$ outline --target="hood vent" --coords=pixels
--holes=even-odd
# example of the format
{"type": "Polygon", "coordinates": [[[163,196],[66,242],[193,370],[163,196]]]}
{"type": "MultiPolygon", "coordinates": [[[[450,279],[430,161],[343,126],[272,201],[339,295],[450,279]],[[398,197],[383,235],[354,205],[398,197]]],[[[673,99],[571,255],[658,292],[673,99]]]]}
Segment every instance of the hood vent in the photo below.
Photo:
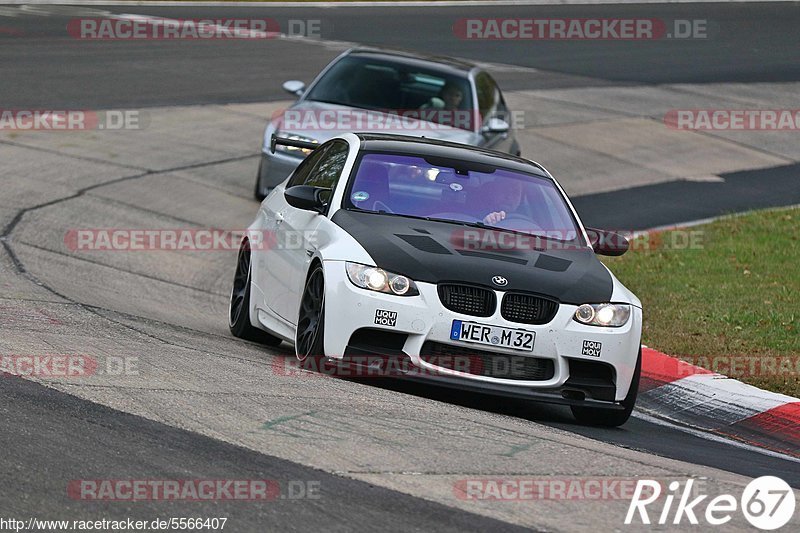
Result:
{"type": "Polygon", "coordinates": [[[450,251],[435,240],[430,237],[419,235],[405,235],[397,234],[395,235],[415,248],[422,251],[430,253],[446,255],[451,255],[450,251]]]}
{"type": "Polygon", "coordinates": [[[503,261],[521,265],[525,265],[529,262],[527,260],[507,255],[496,254],[476,251],[468,250],[458,250],[458,253],[464,256],[471,257],[476,257],[493,260],[503,261]]]}
{"type": "Polygon", "coordinates": [[[540,254],[534,266],[546,270],[557,272],[564,272],[572,263],[572,261],[543,254],[540,254]]]}

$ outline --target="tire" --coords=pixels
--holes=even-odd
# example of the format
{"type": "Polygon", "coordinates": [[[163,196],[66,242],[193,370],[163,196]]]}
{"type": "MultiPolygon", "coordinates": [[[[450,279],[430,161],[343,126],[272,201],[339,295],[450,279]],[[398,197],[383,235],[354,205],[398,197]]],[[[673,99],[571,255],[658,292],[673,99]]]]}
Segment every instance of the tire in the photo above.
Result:
{"type": "Polygon", "coordinates": [[[283,340],[255,327],[250,322],[250,317],[249,313],[250,305],[251,258],[249,246],[249,241],[244,241],[240,247],[230,300],[229,311],[229,327],[232,334],[236,337],[270,346],[278,346],[283,340]]]}
{"type": "Polygon", "coordinates": [[[263,162],[260,160],[257,172],[254,191],[254,195],[255,199],[259,201],[263,201],[266,196],[262,193],[261,182],[261,178],[262,168],[263,162]]]}
{"type": "Polygon", "coordinates": [[[640,381],[642,358],[642,353],[640,348],[634,373],[628,393],[622,403],[624,410],[619,411],[580,406],[571,406],[571,410],[577,421],[583,424],[589,425],[611,427],[617,427],[623,425],[630,417],[635,405],[640,381]]]}
{"type": "Polygon", "coordinates": [[[307,357],[324,357],[324,311],[325,307],[324,296],[324,278],[323,267],[317,263],[309,272],[301,300],[297,324],[297,331],[295,339],[296,357],[303,362],[307,357]]]}

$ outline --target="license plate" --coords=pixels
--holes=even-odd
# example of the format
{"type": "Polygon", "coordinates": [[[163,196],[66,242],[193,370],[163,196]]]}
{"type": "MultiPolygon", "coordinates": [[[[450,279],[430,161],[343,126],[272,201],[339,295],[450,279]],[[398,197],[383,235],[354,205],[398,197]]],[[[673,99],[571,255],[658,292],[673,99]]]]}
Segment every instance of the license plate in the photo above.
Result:
{"type": "Polygon", "coordinates": [[[519,329],[508,328],[458,320],[453,320],[450,335],[451,340],[467,342],[489,346],[508,348],[521,351],[532,352],[535,336],[535,332],[519,329]]]}

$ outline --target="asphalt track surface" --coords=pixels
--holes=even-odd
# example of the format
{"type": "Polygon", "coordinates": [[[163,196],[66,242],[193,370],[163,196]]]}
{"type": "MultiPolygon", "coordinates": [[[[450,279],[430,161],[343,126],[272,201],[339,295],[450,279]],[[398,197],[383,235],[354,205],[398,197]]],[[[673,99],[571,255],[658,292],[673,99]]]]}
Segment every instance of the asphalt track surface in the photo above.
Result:
{"type": "MultiPolygon", "coordinates": [[[[191,16],[260,17],[322,19],[322,39],[388,45],[537,69],[537,74],[510,69],[496,76],[508,90],[651,83],[733,81],[797,81],[800,73],[796,55],[800,14],[796,4],[782,4],[508,7],[453,9],[358,8],[320,10],[271,8],[193,8],[191,16]],[[469,16],[614,16],[622,13],[629,17],[706,18],[724,30],[705,40],[640,43],[471,43],[452,37],[453,18],[469,16]]],[[[142,502],[134,506],[87,505],[64,496],[64,480],[117,473],[119,478],[150,477],[323,479],[324,503],[283,501],[244,508],[224,503],[200,504],[192,509],[206,516],[235,515],[238,530],[260,530],[265,525],[305,529],[369,529],[379,523],[384,530],[512,530],[514,526],[358,481],[327,474],[308,467],[88,402],[31,382],[0,378],[1,445],[0,496],[4,509],[33,514],[45,507],[62,516],[99,509],[107,516],[168,516],[184,509],[166,502],[142,502]]],[[[279,89],[280,81],[291,78],[308,80],[339,51],[321,46],[278,42],[265,55],[259,42],[227,43],[145,42],[140,43],[78,42],[63,35],[69,16],[0,18],[1,107],[125,107],[262,101],[286,97],[279,89]]],[[[373,387],[543,424],[627,448],[754,477],[775,472],[800,489],[799,464],[633,418],[623,429],[601,430],[574,425],[565,409],[476,397],[457,400],[443,391],[400,383],[381,383],[373,387]]],[[[776,187],[796,188],[793,167],[758,172],[765,184],[743,202],[737,173],[724,177],[730,190],[715,203],[669,205],[670,197],[701,197],[704,184],[670,183],[576,199],[586,223],[600,226],[642,228],[697,219],[746,208],[776,205],[776,187]],[[619,205],[634,206],[643,198],[662,198],[665,210],[641,209],[616,220],[619,205]]],[[[177,8],[111,7],[111,11],[186,18],[186,12],[177,8]]]]}
{"type": "MultiPolygon", "coordinates": [[[[289,19],[320,20],[321,39],[393,47],[539,69],[537,76],[527,72],[498,73],[498,80],[506,90],[592,86],[607,84],[790,81],[800,79],[796,50],[800,44],[800,11],[796,3],[745,3],[566,6],[504,6],[443,8],[385,7],[290,8],[117,6],[107,8],[110,12],[143,14],[173,18],[273,18],[286,30],[289,19]],[[707,20],[709,29],[707,39],[666,39],[647,41],[478,41],[458,39],[452,26],[459,17],[609,18],[614,17],[695,20],[707,20]]],[[[6,82],[0,84],[0,100],[7,107],[30,107],[35,105],[108,107],[258,101],[285,97],[279,84],[287,78],[309,81],[338,52],[317,46],[300,46],[295,43],[176,41],[119,42],[81,41],[65,36],[65,26],[73,15],[32,17],[0,17],[0,58],[6,82]]]]}
{"type": "Polygon", "coordinates": [[[640,230],[668,226],[678,223],[693,222],[755,209],[767,208],[797,203],[800,199],[800,181],[798,177],[800,165],[793,164],[766,169],[734,172],[723,174],[724,183],[710,183],[677,181],[632,188],[612,192],[579,196],[573,202],[583,221],[587,226],[640,230]]]}
{"type": "Polygon", "coordinates": [[[0,440],[3,450],[3,482],[0,486],[0,498],[4,511],[13,511],[15,516],[41,516],[42,510],[60,508],[63,514],[78,517],[102,507],[107,520],[139,520],[168,519],[188,510],[175,502],[139,502],[121,506],[98,502],[93,506],[81,501],[70,501],[64,490],[64,479],[104,479],[104,472],[113,471],[122,479],[183,479],[188,471],[196,479],[228,479],[311,480],[318,485],[282,485],[280,494],[265,502],[201,501],[191,505],[192,516],[231,517],[230,529],[237,531],[260,531],[267,525],[294,525],[302,530],[331,531],[369,530],[379,524],[382,530],[401,531],[461,531],[470,530],[525,531],[520,527],[468,513],[455,513],[445,506],[361,482],[357,482],[117,411],[14,377],[7,377],[0,386],[0,410],[4,415],[4,430],[0,440]],[[42,475],[19,476],[20,469],[37,465],[42,475]],[[313,490],[314,498],[297,498],[313,490]],[[61,466],[57,471],[47,467],[55,463],[61,466]],[[247,506],[247,513],[241,513],[242,506],[247,506]]]}

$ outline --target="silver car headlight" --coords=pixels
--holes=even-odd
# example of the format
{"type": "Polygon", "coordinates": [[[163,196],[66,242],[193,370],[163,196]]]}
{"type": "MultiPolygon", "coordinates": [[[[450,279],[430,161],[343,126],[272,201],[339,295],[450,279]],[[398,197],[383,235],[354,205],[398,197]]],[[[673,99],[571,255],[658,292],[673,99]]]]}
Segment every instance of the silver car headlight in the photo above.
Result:
{"type": "Polygon", "coordinates": [[[599,304],[583,304],[578,307],[574,315],[574,320],[580,323],[587,325],[606,327],[619,327],[625,325],[630,318],[631,308],[630,304],[608,303],[603,303],[599,304]]]}
{"type": "Polygon", "coordinates": [[[346,271],[351,282],[358,287],[379,292],[400,296],[415,296],[420,294],[414,281],[405,276],[389,272],[377,267],[369,266],[356,263],[346,262],[346,271]]]}
{"type": "MultiPolygon", "coordinates": [[[[301,148],[290,146],[280,145],[276,145],[275,150],[299,156],[305,156],[311,152],[311,150],[306,148],[301,148]]],[[[283,132],[277,132],[275,136],[282,138],[314,143],[319,143],[316,139],[300,135],[283,132]]]]}

